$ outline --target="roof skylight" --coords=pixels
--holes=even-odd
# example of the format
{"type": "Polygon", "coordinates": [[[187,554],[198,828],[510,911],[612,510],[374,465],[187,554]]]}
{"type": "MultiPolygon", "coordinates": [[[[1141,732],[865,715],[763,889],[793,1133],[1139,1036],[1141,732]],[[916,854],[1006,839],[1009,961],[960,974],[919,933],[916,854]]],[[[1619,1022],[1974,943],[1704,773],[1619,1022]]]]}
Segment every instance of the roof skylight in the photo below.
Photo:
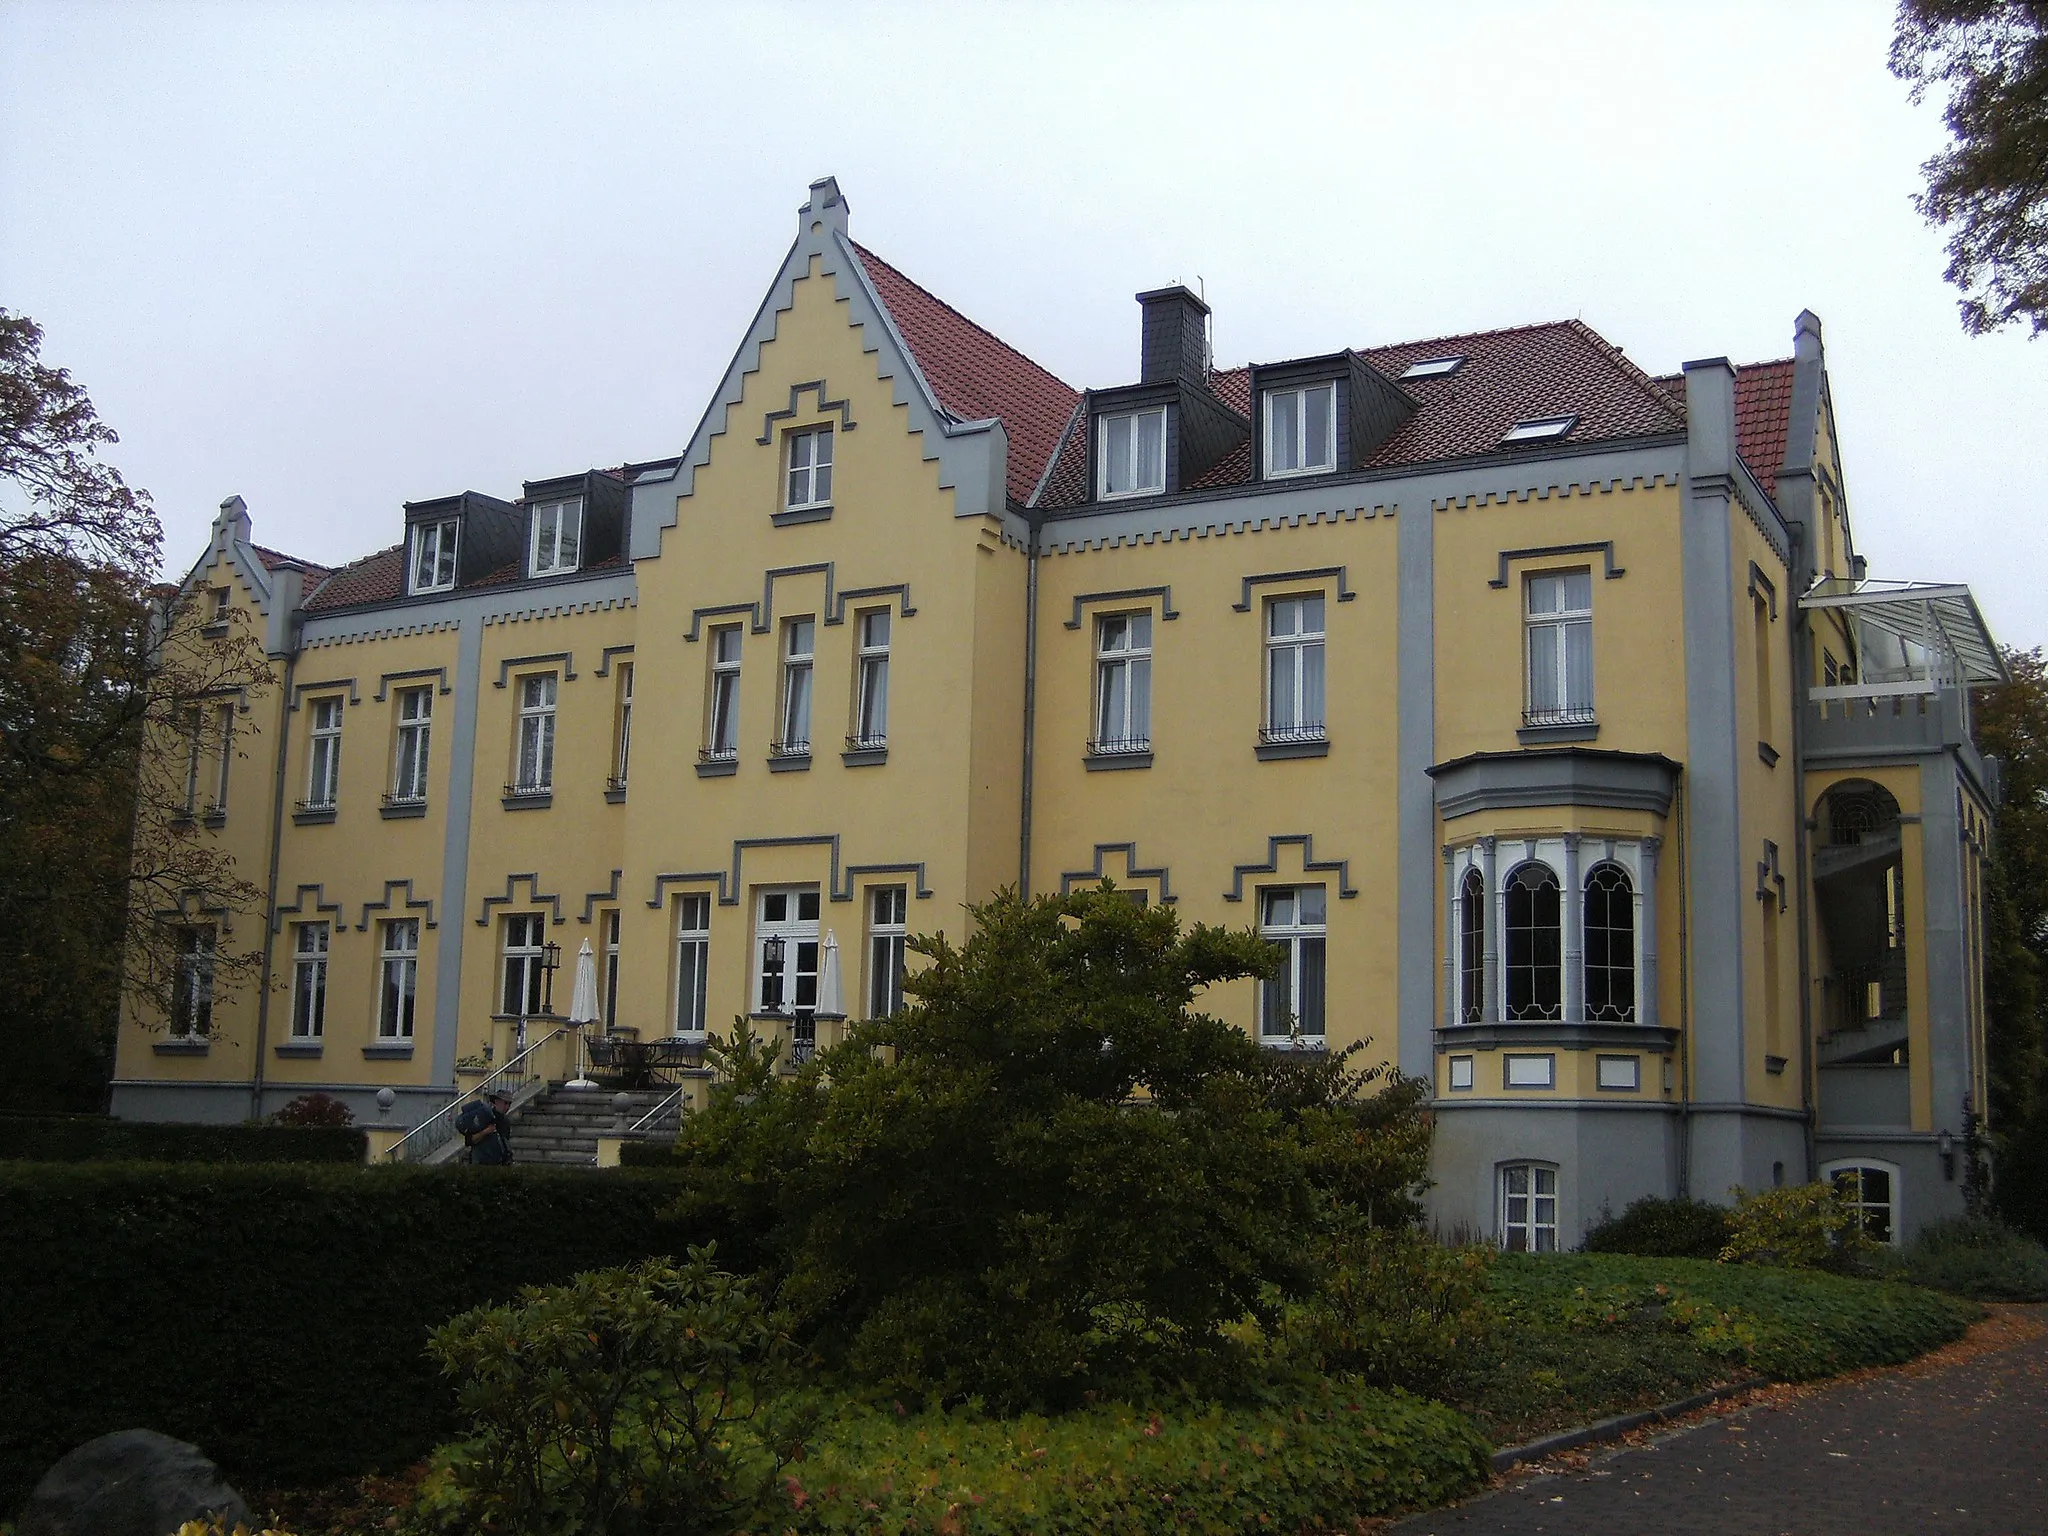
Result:
{"type": "Polygon", "coordinates": [[[1501,440],[1503,445],[1558,440],[1567,435],[1578,419],[1576,414],[1523,420],[1511,427],[1501,440]]]}
{"type": "Polygon", "coordinates": [[[1402,380],[1444,377],[1456,372],[1466,359],[1463,355],[1451,355],[1419,360],[1409,365],[1399,376],[1402,380]]]}

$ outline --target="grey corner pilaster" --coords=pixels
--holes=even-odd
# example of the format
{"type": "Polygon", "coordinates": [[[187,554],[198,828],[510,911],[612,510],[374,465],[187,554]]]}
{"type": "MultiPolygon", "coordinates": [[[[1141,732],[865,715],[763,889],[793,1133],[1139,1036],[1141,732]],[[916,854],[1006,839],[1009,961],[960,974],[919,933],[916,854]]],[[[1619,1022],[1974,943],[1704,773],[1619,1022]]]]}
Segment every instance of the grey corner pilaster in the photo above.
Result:
{"type": "MultiPolygon", "coordinates": [[[[484,615],[474,612],[461,616],[448,748],[448,805],[441,884],[443,913],[465,912],[472,813],[484,615]]],[[[433,1084],[454,1084],[466,921],[443,921],[437,930],[432,1061],[433,1084]]]]}
{"type": "Polygon", "coordinates": [[[1638,1002],[1638,1023],[1653,1027],[1659,1024],[1658,912],[1657,899],[1658,860],[1662,840],[1654,836],[1643,838],[1640,845],[1641,877],[1637,894],[1637,913],[1641,974],[1638,1002]]]}
{"type": "Polygon", "coordinates": [[[1947,752],[1921,761],[1920,879],[1915,883],[1912,869],[1905,870],[1909,904],[1916,884],[1921,902],[1921,929],[1924,936],[1933,1130],[1959,1134],[1961,1105],[1971,1086],[1969,1062],[1969,1006],[1971,965],[1965,921],[1961,863],[1962,831],[1955,806],[1958,791],[1954,756],[1947,752]]]}
{"type": "Polygon", "coordinates": [[[1580,833],[1568,832],[1563,835],[1564,886],[1563,939],[1563,1019],[1568,1022],[1582,1022],[1584,1017],[1584,907],[1580,871],[1580,833]]]}
{"type": "Polygon", "coordinates": [[[1504,901],[1498,885],[1496,839],[1490,835],[1478,839],[1487,911],[1482,921],[1482,955],[1483,959],[1482,1022],[1493,1024],[1501,1022],[1500,993],[1500,936],[1504,913],[1504,901]]]}
{"type": "Polygon", "coordinates": [[[1443,997],[1442,1019],[1444,1027],[1451,1027],[1457,1022],[1456,981],[1456,963],[1460,938],[1459,910],[1455,864],[1455,849],[1446,844],[1443,849],[1443,899],[1442,908],[1443,954],[1442,963],[1443,997]]]}
{"type": "Polygon", "coordinates": [[[1399,1065],[1404,1074],[1419,1077],[1432,1072],[1437,900],[1428,857],[1440,844],[1433,782],[1427,772],[1434,759],[1435,676],[1434,653],[1433,502],[1427,497],[1401,505],[1397,512],[1398,614],[1397,619],[1398,803],[1398,983],[1399,1065]]]}

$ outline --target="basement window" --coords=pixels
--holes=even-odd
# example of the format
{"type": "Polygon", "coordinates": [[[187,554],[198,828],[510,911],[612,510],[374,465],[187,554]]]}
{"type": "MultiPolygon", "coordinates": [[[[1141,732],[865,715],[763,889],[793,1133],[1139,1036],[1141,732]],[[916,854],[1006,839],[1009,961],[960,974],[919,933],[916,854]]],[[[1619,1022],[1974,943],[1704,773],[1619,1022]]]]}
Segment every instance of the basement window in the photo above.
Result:
{"type": "Polygon", "coordinates": [[[1398,377],[1402,380],[1410,380],[1445,377],[1457,372],[1465,361],[1464,355],[1453,355],[1419,360],[1409,365],[1398,377]]]}
{"type": "Polygon", "coordinates": [[[1578,419],[1576,414],[1524,420],[1516,423],[1500,440],[1503,445],[1560,440],[1568,434],[1578,419]]]}

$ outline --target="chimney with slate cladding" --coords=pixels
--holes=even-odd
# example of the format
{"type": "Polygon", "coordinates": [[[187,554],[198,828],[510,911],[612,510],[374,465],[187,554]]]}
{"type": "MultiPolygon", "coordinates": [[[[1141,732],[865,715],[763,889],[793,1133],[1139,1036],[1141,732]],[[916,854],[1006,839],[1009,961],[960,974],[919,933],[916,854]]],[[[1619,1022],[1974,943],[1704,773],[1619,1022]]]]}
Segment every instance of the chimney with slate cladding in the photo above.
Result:
{"type": "Polygon", "coordinates": [[[1142,309],[1141,383],[1161,383],[1183,378],[1205,386],[1208,367],[1206,324],[1211,309],[1200,297],[1180,284],[1136,294],[1142,309]]]}

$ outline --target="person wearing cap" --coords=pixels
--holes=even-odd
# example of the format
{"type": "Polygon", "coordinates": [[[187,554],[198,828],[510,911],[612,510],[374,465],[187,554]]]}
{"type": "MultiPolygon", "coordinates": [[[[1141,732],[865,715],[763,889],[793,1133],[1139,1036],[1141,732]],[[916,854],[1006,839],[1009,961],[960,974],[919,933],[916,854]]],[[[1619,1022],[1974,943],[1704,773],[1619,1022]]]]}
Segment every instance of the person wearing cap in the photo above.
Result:
{"type": "Polygon", "coordinates": [[[498,1089],[488,1096],[493,1119],[492,1127],[468,1138],[470,1161],[473,1165],[509,1165],[512,1161],[509,1138],[511,1100],[508,1092],[498,1089]]]}

